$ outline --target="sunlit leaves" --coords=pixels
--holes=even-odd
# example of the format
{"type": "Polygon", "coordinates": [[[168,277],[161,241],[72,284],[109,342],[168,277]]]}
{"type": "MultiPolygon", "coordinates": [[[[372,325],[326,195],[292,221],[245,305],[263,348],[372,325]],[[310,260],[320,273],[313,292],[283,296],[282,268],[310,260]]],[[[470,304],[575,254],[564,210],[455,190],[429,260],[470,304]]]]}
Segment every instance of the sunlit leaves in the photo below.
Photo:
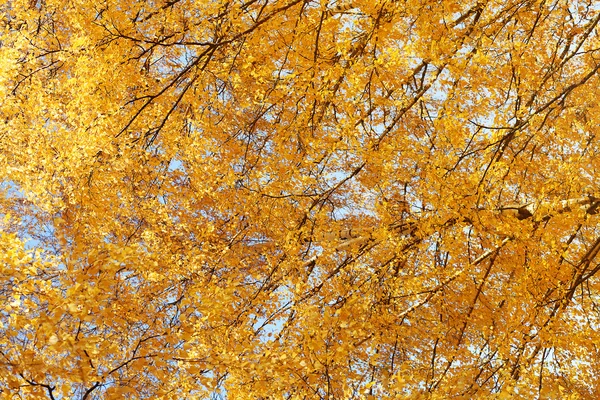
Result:
{"type": "Polygon", "coordinates": [[[308,398],[596,398],[598,305],[598,167],[598,9],[592,2],[322,1],[108,1],[100,2],[14,1],[3,4],[0,40],[0,303],[0,395],[28,398],[308,398]]]}

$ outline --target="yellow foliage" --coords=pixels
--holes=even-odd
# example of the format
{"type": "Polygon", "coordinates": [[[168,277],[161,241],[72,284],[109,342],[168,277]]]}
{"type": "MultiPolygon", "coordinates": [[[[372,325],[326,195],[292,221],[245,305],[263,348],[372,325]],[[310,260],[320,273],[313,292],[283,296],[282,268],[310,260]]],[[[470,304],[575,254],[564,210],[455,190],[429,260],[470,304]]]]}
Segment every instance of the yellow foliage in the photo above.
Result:
{"type": "Polygon", "coordinates": [[[600,282],[598,278],[600,179],[599,32],[600,10],[590,1],[256,0],[84,1],[10,0],[0,6],[0,398],[55,399],[127,398],[342,399],[554,398],[593,399],[600,397],[600,282]]]}

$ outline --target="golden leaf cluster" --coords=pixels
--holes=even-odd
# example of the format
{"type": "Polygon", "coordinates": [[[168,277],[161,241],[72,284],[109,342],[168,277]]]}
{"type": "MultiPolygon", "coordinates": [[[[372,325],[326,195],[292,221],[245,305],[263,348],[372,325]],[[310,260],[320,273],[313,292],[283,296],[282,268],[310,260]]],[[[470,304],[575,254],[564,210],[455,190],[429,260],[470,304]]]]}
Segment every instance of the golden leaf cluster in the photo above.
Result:
{"type": "Polygon", "coordinates": [[[545,398],[594,399],[600,398],[600,232],[597,213],[600,205],[600,130],[600,7],[593,0],[348,0],[101,0],[6,0],[0,6],[0,399],[356,399],[545,398]]]}

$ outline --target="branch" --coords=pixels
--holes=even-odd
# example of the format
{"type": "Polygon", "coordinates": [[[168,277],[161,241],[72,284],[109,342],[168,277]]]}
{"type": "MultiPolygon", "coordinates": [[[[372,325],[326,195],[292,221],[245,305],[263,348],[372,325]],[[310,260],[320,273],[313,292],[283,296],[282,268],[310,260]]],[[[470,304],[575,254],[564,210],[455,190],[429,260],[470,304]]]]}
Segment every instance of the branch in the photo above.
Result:
{"type": "Polygon", "coordinates": [[[415,310],[426,303],[430,300],[445,287],[450,283],[469,270],[469,267],[477,265],[492,255],[496,253],[513,238],[507,237],[500,244],[494,248],[487,251],[471,263],[457,272],[441,283],[434,288],[422,293],[423,294],[422,299],[399,315],[400,318],[404,318],[408,314],[415,310]]]}
{"type": "Polygon", "coordinates": [[[55,386],[51,386],[48,384],[37,383],[26,378],[25,377],[23,373],[19,373],[19,374],[29,385],[34,386],[40,386],[46,388],[48,392],[48,394],[51,400],[56,400],[53,394],[53,392],[56,388],[55,386]]]}
{"type": "Polygon", "coordinates": [[[556,214],[560,214],[584,209],[587,214],[593,215],[598,213],[598,207],[600,207],[600,198],[591,195],[552,202],[546,202],[519,204],[508,204],[499,208],[498,211],[503,212],[516,218],[522,220],[531,218],[535,221],[546,221],[556,214]]]}
{"type": "Polygon", "coordinates": [[[92,392],[93,391],[100,386],[100,382],[96,382],[93,386],[88,389],[87,389],[82,398],[82,400],[86,400],[88,397],[92,392]]]}

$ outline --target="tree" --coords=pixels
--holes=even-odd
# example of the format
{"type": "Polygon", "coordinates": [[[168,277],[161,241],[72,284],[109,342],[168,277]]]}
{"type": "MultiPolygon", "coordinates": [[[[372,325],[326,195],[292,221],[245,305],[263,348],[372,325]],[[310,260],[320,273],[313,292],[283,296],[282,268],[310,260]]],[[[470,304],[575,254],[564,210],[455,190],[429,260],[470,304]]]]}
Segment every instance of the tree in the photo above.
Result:
{"type": "Polygon", "coordinates": [[[115,1],[5,0],[0,35],[0,168],[2,220],[0,242],[0,394],[4,398],[242,398],[333,399],[386,398],[598,398],[600,394],[600,303],[598,206],[600,98],[600,11],[594,1],[317,0],[115,1]]]}

